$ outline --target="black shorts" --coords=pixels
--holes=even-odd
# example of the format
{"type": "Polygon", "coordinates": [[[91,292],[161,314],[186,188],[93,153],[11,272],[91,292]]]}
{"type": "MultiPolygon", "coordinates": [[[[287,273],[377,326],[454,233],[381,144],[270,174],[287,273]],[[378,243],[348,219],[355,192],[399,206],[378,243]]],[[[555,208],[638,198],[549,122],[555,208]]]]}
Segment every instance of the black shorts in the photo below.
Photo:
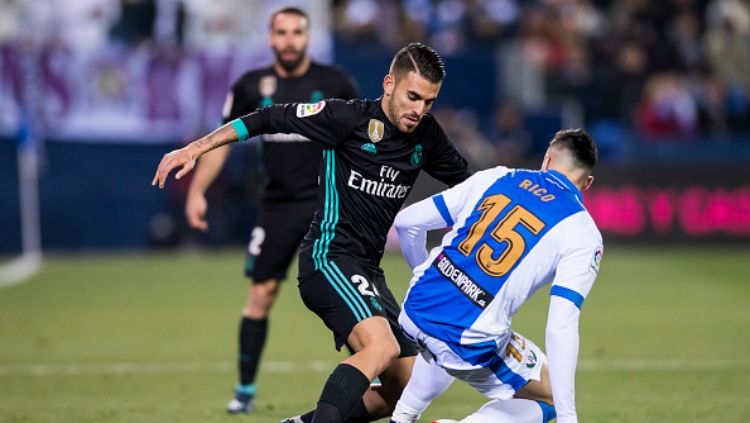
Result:
{"type": "Polygon", "coordinates": [[[288,268],[302,239],[308,231],[317,205],[315,201],[278,204],[261,203],[257,223],[251,233],[245,267],[245,274],[252,279],[254,283],[261,282],[271,279],[282,280],[286,278],[288,268]]]}
{"type": "Polygon", "coordinates": [[[331,260],[319,269],[312,271],[300,271],[301,277],[299,283],[300,295],[306,306],[320,317],[333,334],[336,350],[341,349],[355,325],[361,321],[373,316],[382,316],[387,319],[401,349],[400,357],[415,356],[418,352],[414,343],[405,336],[399,326],[398,319],[400,308],[392,293],[386,284],[384,275],[381,269],[359,263],[350,258],[340,257],[331,260]]]}

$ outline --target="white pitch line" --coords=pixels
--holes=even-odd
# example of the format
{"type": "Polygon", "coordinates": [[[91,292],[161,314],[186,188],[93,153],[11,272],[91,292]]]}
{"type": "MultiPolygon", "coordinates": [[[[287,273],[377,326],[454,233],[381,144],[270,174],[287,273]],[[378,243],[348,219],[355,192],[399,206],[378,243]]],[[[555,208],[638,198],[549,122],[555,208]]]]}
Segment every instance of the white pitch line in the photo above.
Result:
{"type": "MultiPolygon", "coordinates": [[[[61,375],[65,376],[108,375],[159,374],[213,373],[232,373],[237,366],[231,362],[188,362],[182,363],[172,362],[134,363],[66,364],[0,364],[0,375],[15,375],[40,376],[61,375]]],[[[750,369],[750,363],[741,360],[711,359],[629,359],[582,359],[577,368],[582,371],[665,371],[750,369]]],[[[262,365],[262,371],[272,373],[310,372],[317,373],[331,372],[336,363],[332,361],[315,360],[307,362],[279,361],[265,361],[262,365]]]]}

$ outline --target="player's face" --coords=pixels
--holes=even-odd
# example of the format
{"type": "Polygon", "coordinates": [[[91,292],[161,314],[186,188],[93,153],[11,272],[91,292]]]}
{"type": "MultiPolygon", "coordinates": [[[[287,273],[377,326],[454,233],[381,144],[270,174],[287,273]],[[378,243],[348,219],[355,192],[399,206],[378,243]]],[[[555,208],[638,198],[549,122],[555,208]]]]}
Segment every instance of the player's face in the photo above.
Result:
{"type": "Polygon", "coordinates": [[[273,23],[269,37],[269,45],[274,52],[278,63],[287,71],[292,71],[302,64],[305,58],[309,40],[308,22],[304,17],[294,14],[280,13],[274,17],[273,23]]]}
{"type": "Polygon", "coordinates": [[[433,83],[424,78],[413,70],[396,78],[389,74],[384,78],[384,107],[389,119],[401,132],[410,133],[417,127],[423,117],[431,108],[439,93],[441,83],[433,83]]]}

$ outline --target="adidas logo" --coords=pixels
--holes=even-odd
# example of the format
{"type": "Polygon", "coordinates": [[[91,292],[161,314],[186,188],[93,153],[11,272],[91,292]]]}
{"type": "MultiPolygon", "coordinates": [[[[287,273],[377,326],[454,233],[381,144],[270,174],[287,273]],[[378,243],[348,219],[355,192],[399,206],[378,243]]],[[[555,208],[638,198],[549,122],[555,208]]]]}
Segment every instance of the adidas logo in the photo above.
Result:
{"type": "Polygon", "coordinates": [[[377,151],[375,145],[372,143],[366,143],[361,146],[361,149],[364,151],[374,155],[375,153],[376,155],[377,151]]]}

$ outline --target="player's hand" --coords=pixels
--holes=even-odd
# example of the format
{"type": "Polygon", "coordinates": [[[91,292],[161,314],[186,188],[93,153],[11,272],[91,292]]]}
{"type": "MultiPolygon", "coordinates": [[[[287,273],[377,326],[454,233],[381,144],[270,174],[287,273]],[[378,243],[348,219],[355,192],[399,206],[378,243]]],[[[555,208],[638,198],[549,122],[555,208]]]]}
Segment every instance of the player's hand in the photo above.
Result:
{"type": "Polygon", "coordinates": [[[190,172],[195,167],[198,156],[193,145],[189,145],[183,148],[178,149],[164,155],[158,167],[155,175],[152,181],[152,186],[158,185],[160,189],[163,189],[170,172],[177,168],[182,168],[175,174],[175,179],[179,180],[183,176],[190,172]]]}
{"type": "Polygon", "coordinates": [[[208,230],[208,224],[205,218],[208,205],[204,194],[200,193],[195,193],[189,192],[187,198],[185,209],[185,214],[190,227],[205,232],[208,230]]]}

